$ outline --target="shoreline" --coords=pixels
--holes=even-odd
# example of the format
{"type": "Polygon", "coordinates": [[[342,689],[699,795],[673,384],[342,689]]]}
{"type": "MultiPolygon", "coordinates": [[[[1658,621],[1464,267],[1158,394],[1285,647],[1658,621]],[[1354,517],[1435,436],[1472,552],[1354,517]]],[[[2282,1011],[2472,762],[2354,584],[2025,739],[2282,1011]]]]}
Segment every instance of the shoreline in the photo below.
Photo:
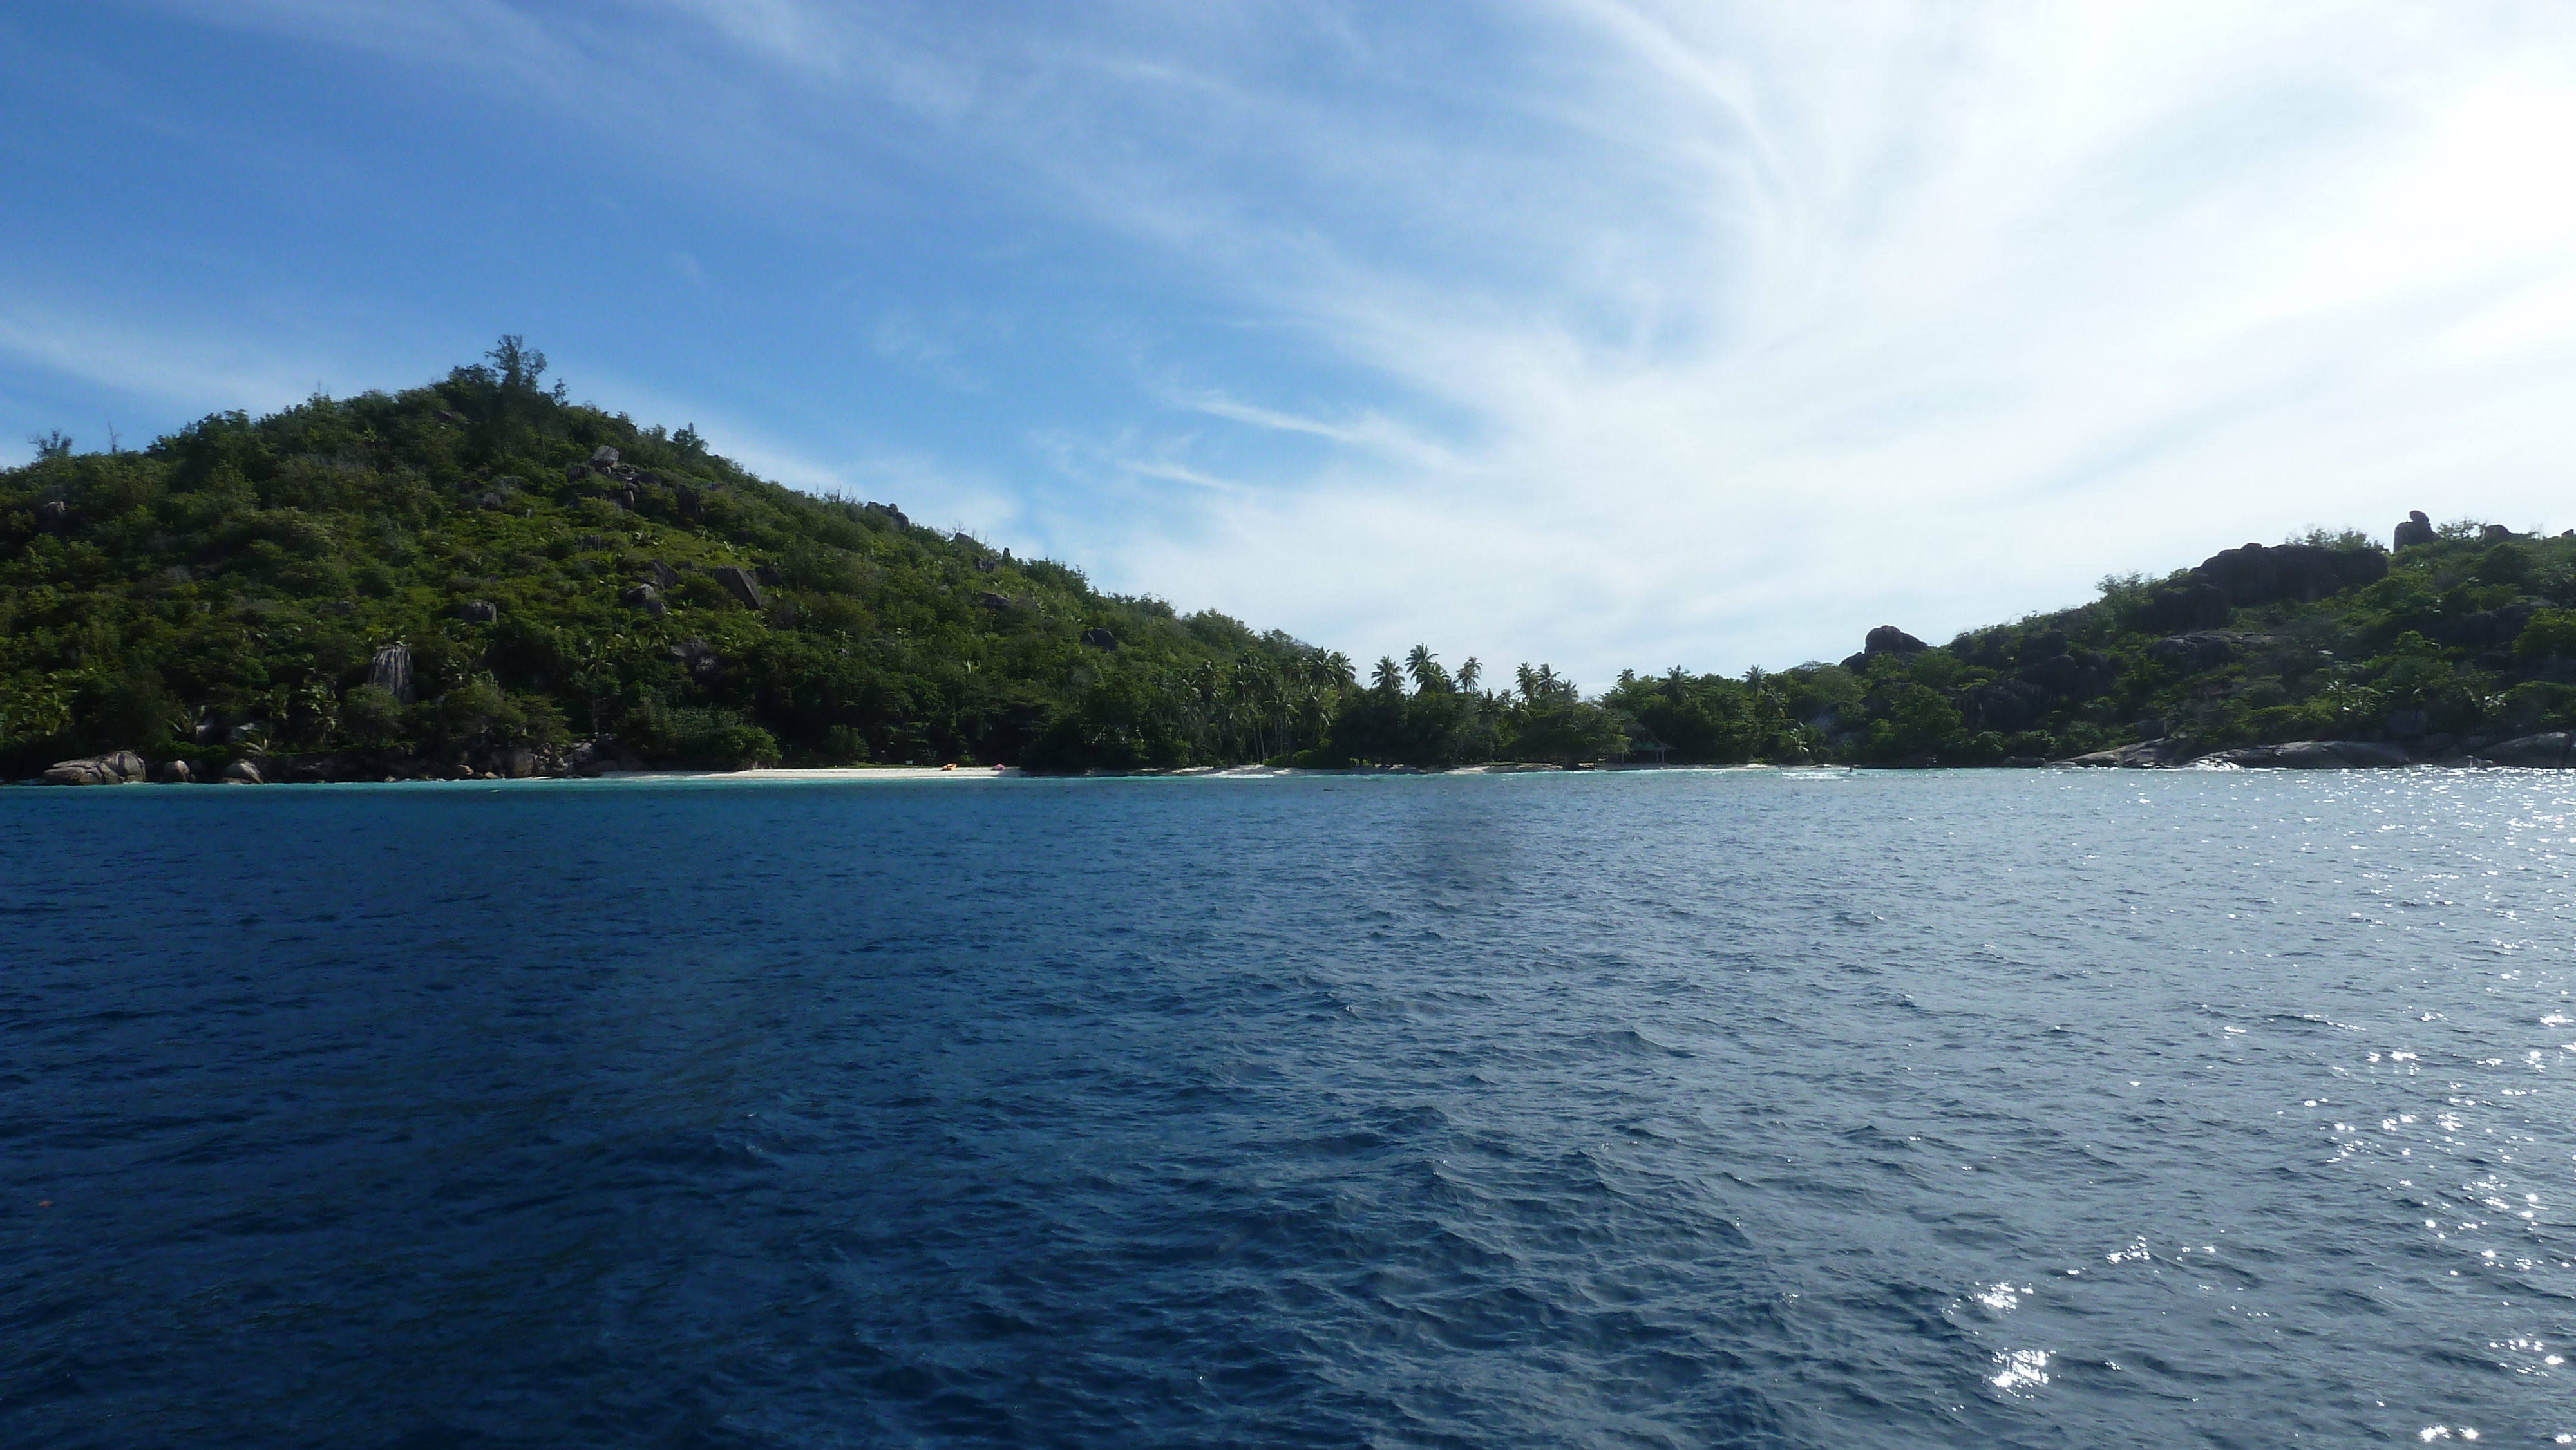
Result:
{"type": "Polygon", "coordinates": [[[416,777],[348,780],[156,781],[142,779],[57,782],[38,778],[0,782],[0,788],[102,785],[153,785],[171,788],[241,785],[374,789],[387,787],[490,788],[544,784],[692,785],[714,783],[881,783],[1124,780],[1265,780],[1291,778],[1345,778],[1672,773],[1702,774],[1812,772],[1844,773],[1851,768],[1839,765],[1785,766],[1759,762],[1703,765],[1617,765],[1569,767],[1541,764],[1483,764],[1438,769],[1404,766],[1342,768],[1249,766],[1093,771],[1070,774],[1032,773],[1018,767],[956,766],[757,767],[739,770],[653,769],[452,778],[416,777]]]}
{"type": "Polygon", "coordinates": [[[1905,775],[1931,770],[2023,773],[2234,772],[2284,770],[2302,773],[2318,770],[2379,773],[2404,770],[2478,773],[2500,770],[2558,774],[2571,767],[2552,763],[2490,760],[2474,756],[2437,760],[2355,759],[2320,749],[2301,759],[2277,747],[2211,754],[2187,760],[2160,759],[2150,745],[2035,765],[1888,766],[1839,763],[1617,764],[1566,766],[1528,763],[1493,763],[1440,768],[1406,766],[1284,767],[1257,765],[1035,774],[1014,766],[904,766],[756,767],[738,770],[639,769],[452,778],[413,777],[347,780],[177,781],[121,780],[53,781],[37,778],[0,782],[0,788],[63,785],[132,785],[191,786],[241,784],[338,787],[348,789],[417,786],[453,789],[535,785],[643,785],[891,783],[1033,781],[1271,780],[1293,778],[1345,778],[1644,774],[1905,775]],[[2225,757],[2258,754],[2269,758],[2250,760],[2225,757]]]}

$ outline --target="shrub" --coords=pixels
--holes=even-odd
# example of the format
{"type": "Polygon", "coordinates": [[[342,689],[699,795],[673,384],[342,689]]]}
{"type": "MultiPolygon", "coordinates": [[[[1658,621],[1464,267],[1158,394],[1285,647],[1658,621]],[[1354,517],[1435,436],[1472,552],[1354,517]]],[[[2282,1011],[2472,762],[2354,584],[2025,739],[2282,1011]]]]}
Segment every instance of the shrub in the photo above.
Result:
{"type": "Polygon", "coordinates": [[[679,763],[709,769],[739,769],[762,763],[775,763],[780,752],[776,739],[767,730],[747,723],[733,711],[717,708],[685,708],[671,712],[670,753],[679,763]]]}
{"type": "Polygon", "coordinates": [[[400,739],[404,726],[404,707],[391,691],[373,684],[362,684],[349,689],[342,698],[339,715],[341,734],[351,744],[372,749],[390,746],[400,739]]]}
{"type": "Polygon", "coordinates": [[[2544,609],[2535,612],[2515,641],[2513,651],[2518,660],[2531,661],[2558,658],[2576,658],[2576,610],[2544,609]]]}
{"type": "Polygon", "coordinates": [[[173,729],[183,717],[182,708],[157,671],[139,667],[90,684],[75,707],[76,734],[85,748],[95,751],[131,749],[148,754],[164,754],[172,741],[173,729]]]}

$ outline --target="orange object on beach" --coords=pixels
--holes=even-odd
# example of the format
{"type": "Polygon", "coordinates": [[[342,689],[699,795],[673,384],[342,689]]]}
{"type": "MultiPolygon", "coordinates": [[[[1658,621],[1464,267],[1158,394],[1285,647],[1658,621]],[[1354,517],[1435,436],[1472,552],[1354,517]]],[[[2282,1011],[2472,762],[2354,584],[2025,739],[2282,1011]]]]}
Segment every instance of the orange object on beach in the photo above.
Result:
{"type": "Polygon", "coordinates": [[[957,768],[956,764],[952,762],[943,765],[943,771],[954,772],[957,768]]]}

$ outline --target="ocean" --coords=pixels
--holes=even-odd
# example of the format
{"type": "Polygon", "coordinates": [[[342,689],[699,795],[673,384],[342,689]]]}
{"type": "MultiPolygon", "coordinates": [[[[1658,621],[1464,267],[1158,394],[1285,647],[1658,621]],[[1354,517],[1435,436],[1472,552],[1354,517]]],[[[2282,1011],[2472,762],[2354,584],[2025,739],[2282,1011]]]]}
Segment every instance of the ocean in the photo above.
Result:
{"type": "Polygon", "coordinates": [[[11,1446],[2224,1446],[2567,1443],[2576,1430],[2576,979],[2576,778],[2540,772],[1662,772],[1557,775],[883,782],[600,781],[357,787],[12,789],[0,794],[0,1437],[11,1446]]]}

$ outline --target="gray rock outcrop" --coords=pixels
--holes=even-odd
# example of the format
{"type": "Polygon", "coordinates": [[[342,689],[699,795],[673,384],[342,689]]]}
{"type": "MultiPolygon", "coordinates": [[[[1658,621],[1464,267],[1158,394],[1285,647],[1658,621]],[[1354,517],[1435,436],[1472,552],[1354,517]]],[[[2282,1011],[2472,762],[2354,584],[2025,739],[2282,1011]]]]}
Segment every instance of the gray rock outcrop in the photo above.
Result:
{"type": "Polygon", "coordinates": [[[1113,632],[1103,627],[1094,627],[1084,631],[1080,637],[1084,645],[1103,650],[1115,650],[1118,646],[1118,641],[1113,632]]]}
{"type": "Polygon", "coordinates": [[[117,751],[98,756],[58,762],[44,771],[43,779],[49,784],[70,785],[124,784],[144,781],[147,773],[144,761],[132,751],[117,751]]]}
{"type": "Polygon", "coordinates": [[[2142,628],[2173,631],[2192,631],[2226,623],[2231,606],[2225,592],[2213,583],[2196,575],[2157,586],[2151,590],[2138,622],[2142,628]]]}
{"type": "Polygon", "coordinates": [[[368,683],[387,690],[405,705],[416,703],[416,687],[411,656],[407,648],[399,643],[379,647],[372,658],[368,683]]]}
{"type": "Polygon", "coordinates": [[[180,784],[191,783],[195,777],[190,763],[184,760],[168,760],[153,769],[153,780],[166,784],[180,784]]]}
{"type": "Polygon", "coordinates": [[[2188,748],[2182,741],[2159,739],[2109,749],[2054,762],[2056,766],[2070,767],[2146,769],[2167,767],[2181,763],[2187,757],[2188,748]]]}
{"type": "Polygon", "coordinates": [[[705,638],[692,638],[670,645],[665,652],[666,658],[686,669],[692,677],[703,682],[715,676],[721,668],[721,657],[715,648],[705,638]]]}
{"type": "Polygon", "coordinates": [[[645,567],[651,576],[651,582],[661,589],[666,591],[677,586],[680,579],[678,572],[669,564],[659,560],[648,560],[645,567]]]}
{"type": "Polygon", "coordinates": [[[755,610],[765,609],[766,603],[756,580],[749,572],[736,566],[724,565],[713,570],[713,576],[735,599],[746,607],[755,610]]]}
{"type": "Polygon", "coordinates": [[[2520,737],[2490,745],[2475,751],[2476,758],[2494,765],[2533,768],[2564,769],[2576,764],[2576,735],[2564,731],[2520,737]]]}
{"type": "Polygon", "coordinates": [[[259,765],[248,758],[234,760],[221,774],[219,784],[266,784],[266,778],[259,765]]]}
{"type": "Polygon", "coordinates": [[[589,460],[590,466],[603,471],[617,465],[620,458],[618,450],[611,446],[603,444],[596,447],[589,460]]]}
{"type": "Polygon", "coordinates": [[[457,605],[454,610],[455,617],[469,623],[496,623],[498,616],[497,605],[490,601],[466,601],[457,605]]]}
{"type": "Polygon", "coordinates": [[[2182,633],[2224,623],[2231,609],[2292,600],[2307,602],[2386,577],[2388,557],[2375,548],[2337,549],[2315,544],[2247,545],[2211,556],[2182,579],[2152,589],[2139,622],[2145,628],[2182,633]]]}
{"type": "Polygon", "coordinates": [[[2233,608],[2292,600],[2311,602],[2347,588],[2372,583],[2387,576],[2387,556],[2373,547],[2341,550],[2313,544],[2247,545],[2219,552],[2195,568],[2194,573],[2219,588],[2233,608]]]}
{"type": "Polygon", "coordinates": [[[2325,769],[2388,768],[2411,764],[2409,753],[2400,745],[2386,742],[2343,741],[2304,741],[2251,747],[2218,752],[2203,758],[2206,763],[2251,768],[2325,769]]]}
{"type": "Polygon", "coordinates": [[[1911,655],[1931,648],[1926,642],[1892,625],[1882,625],[1871,629],[1865,637],[1863,650],[1841,661],[1842,667],[1856,671],[1864,670],[1870,657],[1888,653],[1911,655]]]}
{"type": "Polygon", "coordinates": [[[614,742],[610,740],[588,740],[575,745],[566,752],[563,759],[564,768],[572,774],[585,777],[594,777],[619,767],[614,742]]]}
{"type": "Polygon", "coordinates": [[[2434,527],[2425,513],[2420,510],[2410,511],[2409,518],[2395,526],[2392,542],[2392,549],[2402,549],[2410,546],[2433,543],[2437,537],[2434,527]]]}

